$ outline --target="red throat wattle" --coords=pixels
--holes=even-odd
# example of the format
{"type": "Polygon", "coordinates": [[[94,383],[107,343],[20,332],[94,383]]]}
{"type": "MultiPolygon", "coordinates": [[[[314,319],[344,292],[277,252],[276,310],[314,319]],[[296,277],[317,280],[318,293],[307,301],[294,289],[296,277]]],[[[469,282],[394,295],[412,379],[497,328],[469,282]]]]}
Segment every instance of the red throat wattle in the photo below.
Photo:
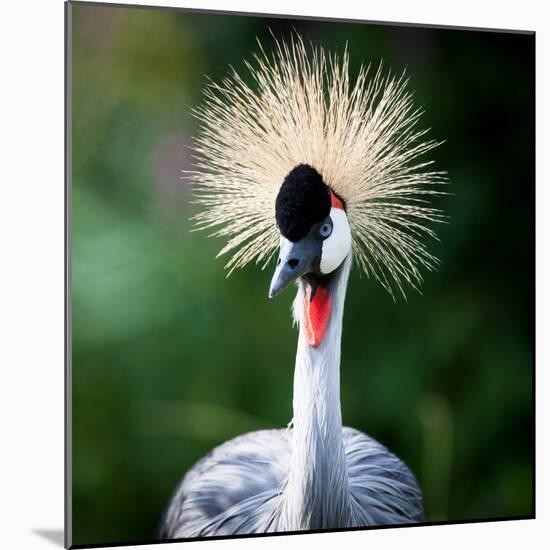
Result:
{"type": "Polygon", "coordinates": [[[313,347],[318,347],[323,340],[328,326],[331,310],[332,300],[329,290],[317,285],[311,297],[312,288],[309,284],[306,288],[304,300],[304,320],[308,344],[313,347]]]}

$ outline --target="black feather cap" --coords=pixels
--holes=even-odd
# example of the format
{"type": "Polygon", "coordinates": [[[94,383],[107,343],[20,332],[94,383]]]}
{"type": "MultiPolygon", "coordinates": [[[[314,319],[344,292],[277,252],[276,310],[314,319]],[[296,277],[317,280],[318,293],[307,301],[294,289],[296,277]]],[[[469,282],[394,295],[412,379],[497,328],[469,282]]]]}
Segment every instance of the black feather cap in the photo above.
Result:
{"type": "Polygon", "coordinates": [[[288,240],[295,242],[306,236],[313,225],[323,220],[330,214],[331,206],[330,188],[324,182],[320,173],[308,164],[300,164],[291,170],[285,178],[276,199],[275,206],[276,221],[280,232],[288,240]]]}

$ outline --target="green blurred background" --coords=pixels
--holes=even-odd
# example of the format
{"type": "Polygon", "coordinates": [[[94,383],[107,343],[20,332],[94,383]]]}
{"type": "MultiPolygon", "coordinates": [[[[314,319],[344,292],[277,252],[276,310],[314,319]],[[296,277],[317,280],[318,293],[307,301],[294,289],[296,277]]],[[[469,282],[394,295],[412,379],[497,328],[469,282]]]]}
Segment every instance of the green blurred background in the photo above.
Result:
{"type": "Polygon", "coordinates": [[[533,511],[534,171],[534,36],[528,35],[267,18],[72,4],[72,132],[73,544],[150,540],[176,482],[197,459],[221,442],[247,430],[286,426],[291,417],[293,363],[297,335],[290,322],[291,291],[274,301],[266,300],[272,266],[263,271],[253,265],[226,278],[223,259],[213,259],[223,242],[190,231],[190,190],[178,171],[190,167],[190,137],[198,129],[188,110],[200,102],[206,74],[218,81],[233,64],[240,73],[256,48],[256,36],[268,47],[271,35],[288,36],[293,27],[316,44],[341,51],[348,41],[354,74],[361,63],[380,62],[398,72],[407,67],[417,103],[427,109],[421,123],[432,128],[430,136],[447,141],[433,153],[438,169],[448,170],[454,195],[441,200],[450,222],[437,228],[442,241],[430,244],[442,263],[438,273],[426,273],[423,295],[413,292],[395,303],[377,283],[352,272],[345,315],[341,388],[344,423],[365,431],[385,444],[411,467],[423,488],[427,521],[447,521],[532,515],[533,511]]]}

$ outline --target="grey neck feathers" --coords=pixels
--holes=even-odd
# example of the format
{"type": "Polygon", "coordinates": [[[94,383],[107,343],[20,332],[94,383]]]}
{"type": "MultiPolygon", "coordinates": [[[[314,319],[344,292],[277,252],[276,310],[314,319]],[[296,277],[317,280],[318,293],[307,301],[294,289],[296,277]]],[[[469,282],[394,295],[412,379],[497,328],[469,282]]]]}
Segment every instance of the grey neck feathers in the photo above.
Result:
{"type": "Polygon", "coordinates": [[[350,253],[331,281],[332,309],[330,319],[324,339],[318,348],[311,347],[307,342],[304,325],[302,321],[304,289],[301,282],[294,304],[294,314],[300,325],[294,380],[293,411],[293,450],[290,470],[282,501],[282,528],[289,530],[318,529],[330,527],[344,527],[349,525],[350,515],[350,502],[347,470],[343,443],[340,398],[340,356],[343,312],[346,289],[352,260],[350,253]]]}

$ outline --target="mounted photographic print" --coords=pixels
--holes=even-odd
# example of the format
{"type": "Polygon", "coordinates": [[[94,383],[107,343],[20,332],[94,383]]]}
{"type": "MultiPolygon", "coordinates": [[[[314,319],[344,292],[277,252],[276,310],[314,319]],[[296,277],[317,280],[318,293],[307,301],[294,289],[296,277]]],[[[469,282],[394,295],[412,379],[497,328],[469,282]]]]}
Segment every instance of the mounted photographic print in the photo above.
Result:
{"type": "Polygon", "coordinates": [[[81,2],[67,3],[67,450],[66,545],[76,547],[407,526],[534,517],[534,33],[213,12],[81,2]]]}

